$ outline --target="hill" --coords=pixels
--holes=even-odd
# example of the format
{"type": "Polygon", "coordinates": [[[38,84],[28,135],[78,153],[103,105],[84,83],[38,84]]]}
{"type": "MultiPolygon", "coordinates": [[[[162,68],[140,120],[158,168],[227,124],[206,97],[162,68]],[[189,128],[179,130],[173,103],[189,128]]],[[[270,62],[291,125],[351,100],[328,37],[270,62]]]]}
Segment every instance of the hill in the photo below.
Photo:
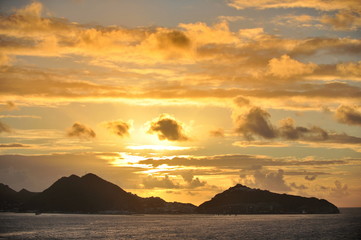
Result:
{"type": "Polygon", "coordinates": [[[203,203],[198,207],[191,204],[187,204],[178,202],[168,202],[158,197],[143,198],[131,193],[125,191],[120,187],[101,178],[91,173],[81,177],[74,175],[67,177],[62,177],[41,193],[34,193],[23,189],[17,192],[6,185],[0,183],[0,211],[50,212],[71,213],[111,213],[115,214],[148,213],[156,214],[181,213],[224,214],[285,214],[314,213],[339,213],[338,207],[325,200],[314,198],[309,198],[284,194],[273,193],[265,190],[254,189],[238,184],[221,193],[217,194],[210,200],[203,203]]]}
{"type": "Polygon", "coordinates": [[[309,198],[291,195],[274,193],[264,190],[254,189],[238,184],[217,195],[210,200],[203,203],[197,208],[197,213],[216,214],[284,214],[290,214],[309,213],[313,214],[317,213],[321,214],[340,213],[337,207],[326,200],[314,198],[309,198]]]}
{"type": "Polygon", "coordinates": [[[136,195],[127,192],[118,186],[103,179],[93,174],[89,173],[81,177],[74,175],[67,177],[63,177],[57,181],[47,189],[32,198],[23,204],[22,210],[29,210],[45,212],[88,213],[189,213],[194,211],[196,207],[192,204],[174,203],[167,202],[160,198],[142,198],[136,195]]]}

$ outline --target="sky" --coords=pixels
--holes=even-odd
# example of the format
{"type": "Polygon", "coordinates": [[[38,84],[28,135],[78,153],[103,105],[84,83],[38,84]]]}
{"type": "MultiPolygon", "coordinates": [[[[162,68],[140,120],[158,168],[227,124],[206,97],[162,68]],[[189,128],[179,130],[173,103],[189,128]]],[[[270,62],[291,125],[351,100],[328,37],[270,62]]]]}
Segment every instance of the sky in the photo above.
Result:
{"type": "Polygon", "coordinates": [[[238,183],[270,191],[326,199],[340,207],[361,207],[361,5],[359,0],[154,0],[68,0],[58,1],[0,0],[0,181],[18,191],[23,188],[39,192],[47,188],[60,177],[75,174],[81,176],[90,172],[118,185],[128,191],[143,197],[158,196],[168,201],[190,202],[197,205],[238,183]]]}

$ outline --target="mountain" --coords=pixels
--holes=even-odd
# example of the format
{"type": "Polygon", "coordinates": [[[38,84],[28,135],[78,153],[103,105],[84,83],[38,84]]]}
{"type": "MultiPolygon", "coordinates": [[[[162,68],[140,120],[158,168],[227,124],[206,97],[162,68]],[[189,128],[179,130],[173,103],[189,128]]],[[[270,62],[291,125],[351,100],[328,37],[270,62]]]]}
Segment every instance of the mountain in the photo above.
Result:
{"type": "Polygon", "coordinates": [[[219,194],[215,195],[212,199],[201,204],[197,209],[197,213],[214,214],[265,214],[263,213],[278,214],[315,213],[323,214],[340,213],[337,207],[326,200],[314,198],[309,198],[284,194],[273,193],[265,190],[254,189],[238,184],[219,194]]]}
{"type": "Polygon", "coordinates": [[[0,211],[3,210],[15,210],[19,208],[22,204],[30,199],[34,196],[37,194],[35,193],[27,191],[29,190],[23,189],[18,192],[12,189],[7,185],[0,183],[0,211]]]}
{"type": "Polygon", "coordinates": [[[81,177],[74,175],[67,177],[62,177],[41,193],[34,193],[23,189],[17,192],[6,185],[0,183],[0,211],[19,211],[42,212],[81,213],[112,213],[116,214],[141,213],[163,214],[174,213],[194,213],[217,214],[253,214],[270,213],[274,214],[293,213],[339,213],[338,208],[327,201],[314,198],[308,198],[284,194],[273,193],[265,190],[254,189],[238,184],[221,193],[217,194],[210,200],[203,203],[198,207],[190,204],[175,202],[168,202],[158,197],[143,198],[131,193],[125,191],[120,187],[101,178],[93,174],[89,173],[81,177]]]}
{"type": "Polygon", "coordinates": [[[47,189],[32,198],[28,201],[24,203],[22,210],[29,210],[45,212],[67,212],[71,213],[75,212],[84,213],[170,213],[174,212],[185,213],[193,212],[196,207],[190,204],[174,203],[169,203],[159,198],[143,198],[125,191],[118,186],[103,179],[93,174],[89,173],[81,177],[74,175],[67,177],[63,177],[57,181],[47,189]]]}

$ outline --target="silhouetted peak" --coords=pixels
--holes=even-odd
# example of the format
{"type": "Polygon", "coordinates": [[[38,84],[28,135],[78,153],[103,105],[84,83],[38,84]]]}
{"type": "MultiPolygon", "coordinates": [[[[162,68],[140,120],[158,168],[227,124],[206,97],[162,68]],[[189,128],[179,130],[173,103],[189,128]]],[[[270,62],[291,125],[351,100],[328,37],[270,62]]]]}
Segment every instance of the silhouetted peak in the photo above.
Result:
{"type": "Polygon", "coordinates": [[[25,193],[31,193],[31,192],[24,188],[22,189],[17,193],[20,193],[25,194],[23,193],[27,194],[25,193]]]}
{"type": "Polygon", "coordinates": [[[68,179],[79,179],[80,177],[74,174],[73,174],[69,176],[68,179]]]}
{"type": "Polygon", "coordinates": [[[81,177],[83,179],[90,179],[99,180],[103,180],[103,179],[96,175],[92,173],[88,173],[81,177]]]}
{"type": "Polygon", "coordinates": [[[8,192],[16,192],[16,191],[12,189],[7,185],[0,183],[0,189],[3,193],[5,191],[8,192]]]}
{"type": "Polygon", "coordinates": [[[254,190],[256,189],[252,189],[244,185],[240,184],[236,184],[236,185],[228,189],[231,191],[247,191],[254,190]]]}
{"type": "Polygon", "coordinates": [[[2,183],[0,183],[0,187],[3,188],[8,188],[8,185],[6,185],[2,183]]]}

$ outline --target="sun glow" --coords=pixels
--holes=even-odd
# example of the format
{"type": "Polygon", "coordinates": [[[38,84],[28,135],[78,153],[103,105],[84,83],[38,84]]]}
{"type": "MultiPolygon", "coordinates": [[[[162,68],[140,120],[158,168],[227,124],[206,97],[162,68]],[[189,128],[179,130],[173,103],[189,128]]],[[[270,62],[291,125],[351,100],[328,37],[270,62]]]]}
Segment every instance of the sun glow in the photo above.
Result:
{"type": "Polygon", "coordinates": [[[119,154],[120,156],[116,158],[111,160],[110,163],[111,165],[115,166],[124,167],[122,166],[144,167],[148,167],[145,165],[141,164],[137,164],[139,161],[147,159],[141,156],[133,155],[127,154],[129,153],[120,152],[119,154]]]}
{"type": "Polygon", "coordinates": [[[139,145],[135,146],[127,146],[127,149],[136,150],[146,150],[163,151],[172,151],[187,150],[192,148],[190,147],[173,146],[161,145],[139,145]]]}

